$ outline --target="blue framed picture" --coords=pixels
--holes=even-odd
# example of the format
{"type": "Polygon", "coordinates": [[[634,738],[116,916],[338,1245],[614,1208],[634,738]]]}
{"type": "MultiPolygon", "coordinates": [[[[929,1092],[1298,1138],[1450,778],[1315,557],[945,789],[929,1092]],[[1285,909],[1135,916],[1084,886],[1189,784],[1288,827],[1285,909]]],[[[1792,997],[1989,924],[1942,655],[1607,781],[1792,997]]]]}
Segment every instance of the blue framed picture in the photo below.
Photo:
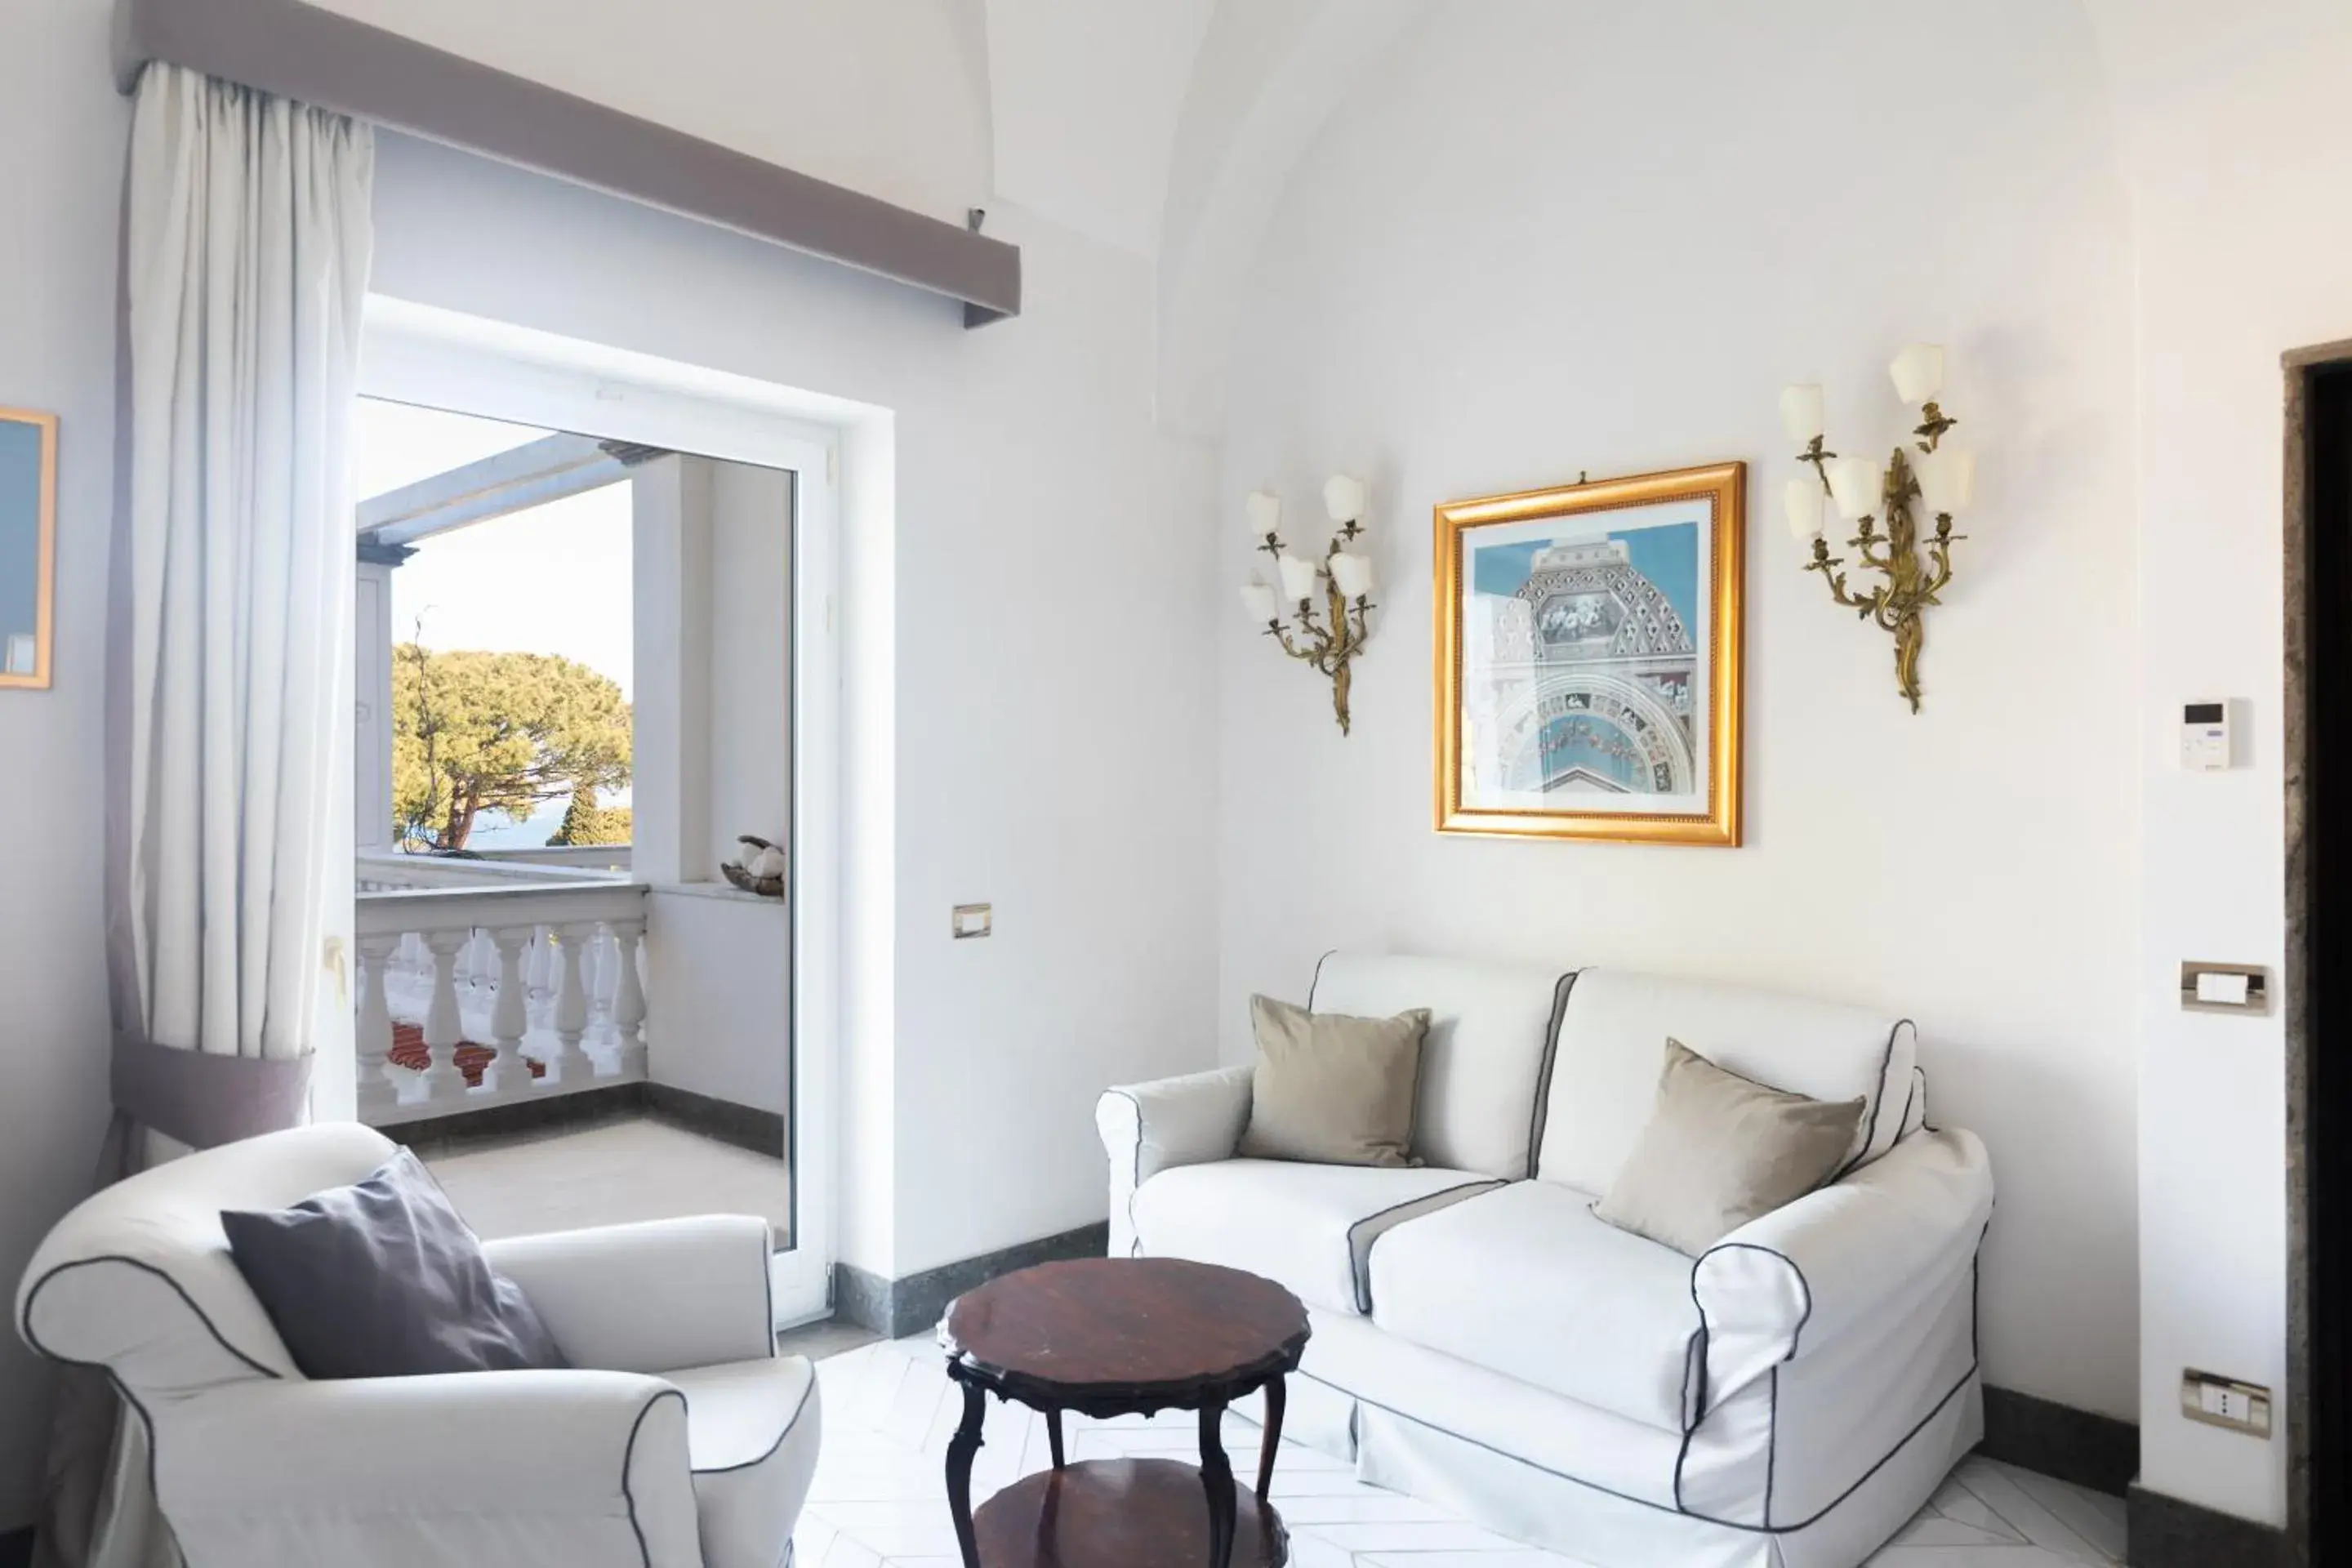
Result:
{"type": "Polygon", "coordinates": [[[0,408],[0,688],[46,688],[49,686],[52,639],[58,419],[52,415],[0,408]]]}
{"type": "Polygon", "coordinates": [[[1745,464],[1729,464],[1440,504],[1436,509],[1436,826],[1444,832],[1735,846],[1739,842],[1741,658],[1745,464]]]}

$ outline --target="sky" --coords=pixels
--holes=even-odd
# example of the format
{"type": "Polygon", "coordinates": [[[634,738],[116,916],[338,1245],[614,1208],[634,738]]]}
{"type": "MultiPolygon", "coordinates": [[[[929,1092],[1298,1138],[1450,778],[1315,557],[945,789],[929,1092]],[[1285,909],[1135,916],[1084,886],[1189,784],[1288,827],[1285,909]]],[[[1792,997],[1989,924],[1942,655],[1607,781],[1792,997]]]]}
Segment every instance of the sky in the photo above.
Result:
{"type": "MultiPolygon", "coordinates": [[[[424,644],[430,648],[554,653],[587,664],[633,693],[631,487],[617,484],[427,540],[392,576],[394,640],[414,641],[421,614],[424,644]]],[[[362,398],[354,426],[354,495],[362,500],[537,439],[548,432],[462,415],[362,398]]]]}

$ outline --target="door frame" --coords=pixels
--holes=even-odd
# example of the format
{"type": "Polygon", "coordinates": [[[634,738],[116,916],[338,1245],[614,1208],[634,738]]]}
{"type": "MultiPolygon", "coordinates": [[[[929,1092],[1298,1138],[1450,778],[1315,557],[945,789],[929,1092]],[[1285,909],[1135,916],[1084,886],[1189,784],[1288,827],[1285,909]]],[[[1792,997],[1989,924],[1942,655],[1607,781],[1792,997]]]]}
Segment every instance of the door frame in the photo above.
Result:
{"type": "Polygon", "coordinates": [[[845,430],[882,411],[791,387],[373,294],[367,299],[359,395],[793,472],[794,502],[789,563],[792,602],[785,607],[793,709],[788,729],[793,796],[787,910],[791,937],[787,1148],[789,1246],[772,1260],[772,1315],[780,1330],[828,1316],[836,1229],[842,948],[841,798],[840,454],[845,430]]]}
{"type": "Polygon", "coordinates": [[[2315,803],[2311,783],[2317,748],[2311,661],[2314,656],[2313,584],[2316,535],[2309,421],[2312,382],[2318,372],[2352,364],[2352,338],[2293,350],[2285,353],[2283,550],[2284,567],[2284,1001],[2288,1250],[2285,1418],[2287,1450],[2288,1556],[2296,1564],[2315,1563],[2314,1436],[2315,1355],[2314,1330],[2317,1252],[2323,1239],[2315,1229],[2311,1187],[2316,1145],[2315,1073],[2320,1044],[2314,1016],[2314,887],[2317,866],[2309,815],[2315,803]]]}

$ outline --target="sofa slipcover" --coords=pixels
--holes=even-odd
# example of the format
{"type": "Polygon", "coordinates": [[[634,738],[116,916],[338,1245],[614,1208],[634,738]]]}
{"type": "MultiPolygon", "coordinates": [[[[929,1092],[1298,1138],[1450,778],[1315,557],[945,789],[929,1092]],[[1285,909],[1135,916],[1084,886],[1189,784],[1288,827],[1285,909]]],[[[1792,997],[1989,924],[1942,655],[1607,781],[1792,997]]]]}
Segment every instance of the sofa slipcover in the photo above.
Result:
{"type": "Polygon", "coordinates": [[[1867,1100],[1852,1155],[1856,1165],[1883,1154],[1897,1139],[1916,1058],[1916,1032],[1908,1021],[1895,1016],[1730,985],[1596,968],[1580,973],[1554,1044],[1537,1176],[1594,1194],[1608,1192],[1648,1121],[1663,1065],[1664,1041],[1671,1037],[1718,1066],[1769,1086],[1823,1100],[1867,1100]]]}
{"type": "Polygon", "coordinates": [[[1415,1008],[1430,1009],[1417,1099],[1413,1152],[1428,1163],[1516,1181],[1532,1173],[1534,1116],[1553,1019],[1565,1003],[1573,976],[1555,966],[1333,952],[1320,961],[1310,990],[1309,1004],[1314,1010],[1383,1017],[1415,1008]]]}
{"type": "Polygon", "coordinates": [[[1994,1193],[1983,1144],[1965,1131],[1928,1129],[1914,1030],[1900,1017],[1732,986],[1597,970],[1494,984],[1499,966],[1337,954],[1323,963],[1313,1004],[1355,1013],[1444,1006],[1456,1049],[1425,1057],[1420,1103],[1491,1123],[1440,1135],[1459,1160],[1429,1175],[1492,1182],[1405,1207],[1341,1250],[1338,1237],[1370,1194],[1322,1166],[1259,1173],[1233,1156],[1248,1108],[1248,1067],[1108,1090],[1097,1114],[1109,1162],[1114,1254],[1200,1256],[1287,1279],[1307,1302],[1314,1332],[1289,1394],[1286,1432],[1352,1460],[1360,1479],[1440,1502],[1504,1534],[1606,1568],[1855,1568],[1912,1517],[1983,1430],[1976,1349],[1976,1269],[1994,1193]],[[1668,1036],[1737,1071],[1817,1098],[1865,1098],[1871,1105],[1847,1168],[1829,1184],[1738,1229],[1696,1259],[1602,1225],[1589,1213],[1647,1121],[1668,1036]],[[1519,1148],[1534,1154],[1524,1180],[1499,1180],[1519,1148]]]}
{"type": "Polygon", "coordinates": [[[1593,1217],[1591,1195],[1546,1183],[1520,1182],[1477,1196],[1392,1232],[1370,1257],[1374,1323],[1400,1338],[1679,1436],[1690,1418],[1697,1390],[1700,1315],[1691,1291],[1690,1259],[1593,1217]]]}
{"type": "Polygon", "coordinates": [[[494,1563],[520,1568],[773,1568],[784,1557],[820,1440],[819,1400],[807,1362],[774,1355],[768,1224],[753,1216],[715,1215],[490,1242],[485,1252],[530,1295],[572,1368],[313,1382],[303,1378],[231,1259],[218,1217],[222,1208],[283,1207],[313,1192],[364,1178],[394,1152],[383,1135],[354,1124],[320,1124],[225,1145],[157,1166],[91,1196],[57,1224],[31,1260],[16,1297],[17,1331],[35,1350],[63,1362],[105,1368],[145,1431],[156,1497],[189,1568],[436,1568],[494,1563]]]}
{"type": "Polygon", "coordinates": [[[1144,1254],[1221,1264],[1275,1279],[1311,1306],[1352,1314],[1370,1310],[1365,1264],[1379,1238],[1398,1224],[1500,1185],[1495,1179],[1451,1170],[1325,1165],[1265,1160],[1234,1159],[1170,1170],[1153,1178],[1136,1194],[1135,1228],[1144,1254]]]}

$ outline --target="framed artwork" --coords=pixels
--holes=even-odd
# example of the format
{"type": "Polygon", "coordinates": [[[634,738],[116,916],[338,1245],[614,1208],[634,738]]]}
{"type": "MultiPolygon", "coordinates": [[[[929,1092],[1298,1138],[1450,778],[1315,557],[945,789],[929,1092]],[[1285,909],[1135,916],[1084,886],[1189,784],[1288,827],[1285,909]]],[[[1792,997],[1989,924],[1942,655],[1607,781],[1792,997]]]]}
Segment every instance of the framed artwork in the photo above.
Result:
{"type": "Polygon", "coordinates": [[[48,688],[52,635],[58,419],[56,416],[0,408],[0,688],[48,688]]]}
{"type": "Polygon", "coordinates": [[[1435,510],[1435,818],[1440,832],[1737,847],[1740,839],[1743,565],[1745,464],[1734,463],[1440,504],[1435,510]]]}

